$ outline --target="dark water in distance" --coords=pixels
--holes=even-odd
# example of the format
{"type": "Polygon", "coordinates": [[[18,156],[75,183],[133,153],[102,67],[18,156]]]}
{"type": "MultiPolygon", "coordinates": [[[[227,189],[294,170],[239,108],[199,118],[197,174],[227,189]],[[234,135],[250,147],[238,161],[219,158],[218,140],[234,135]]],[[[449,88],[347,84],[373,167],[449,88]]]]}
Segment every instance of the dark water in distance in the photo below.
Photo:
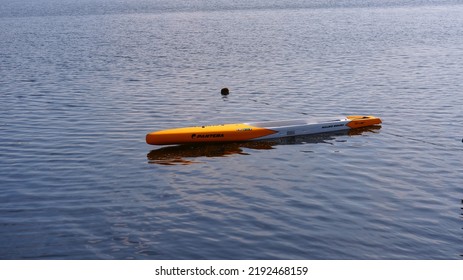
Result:
{"type": "Polygon", "coordinates": [[[461,211],[463,195],[462,139],[463,97],[463,6],[457,1],[141,1],[95,0],[77,1],[0,1],[0,259],[460,259],[463,252],[461,211]],[[159,147],[146,145],[143,138],[147,132],[176,126],[348,115],[365,113],[382,117],[383,125],[379,128],[270,143],[235,143],[222,145],[159,147]],[[223,99],[218,92],[226,85],[232,94],[223,99]]]}

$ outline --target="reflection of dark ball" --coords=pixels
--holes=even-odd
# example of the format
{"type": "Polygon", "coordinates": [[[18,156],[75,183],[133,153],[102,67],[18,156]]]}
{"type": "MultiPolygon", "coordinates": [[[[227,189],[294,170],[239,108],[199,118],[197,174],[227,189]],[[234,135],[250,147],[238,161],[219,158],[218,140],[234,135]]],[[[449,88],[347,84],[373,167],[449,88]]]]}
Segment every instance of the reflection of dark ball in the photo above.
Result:
{"type": "Polygon", "coordinates": [[[221,95],[229,95],[229,89],[227,88],[222,88],[221,91],[221,95]]]}

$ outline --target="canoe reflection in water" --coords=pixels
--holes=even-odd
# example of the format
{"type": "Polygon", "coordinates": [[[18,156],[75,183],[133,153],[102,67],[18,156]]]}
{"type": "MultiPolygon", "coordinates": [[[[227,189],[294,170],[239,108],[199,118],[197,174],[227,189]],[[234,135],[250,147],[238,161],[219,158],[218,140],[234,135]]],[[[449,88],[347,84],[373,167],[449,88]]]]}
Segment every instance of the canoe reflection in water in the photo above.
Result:
{"type": "Polygon", "coordinates": [[[152,164],[169,165],[186,165],[201,162],[193,160],[196,158],[205,157],[224,157],[237,154],[244,155],[250,155],[242,149],[265,150],[269,150],[278,145],[303,144],[310,143],[314,144],[321,143],[329,143],[337,137],[346,136],[351,136],[360,135],[366,132],[376,133],[382,126],[373,126],[336,132],[282,138],[264,141],[231,142],[225,143],[186,144],[164,147],[150,151],[147,155],[148,163],[152,164]]]}

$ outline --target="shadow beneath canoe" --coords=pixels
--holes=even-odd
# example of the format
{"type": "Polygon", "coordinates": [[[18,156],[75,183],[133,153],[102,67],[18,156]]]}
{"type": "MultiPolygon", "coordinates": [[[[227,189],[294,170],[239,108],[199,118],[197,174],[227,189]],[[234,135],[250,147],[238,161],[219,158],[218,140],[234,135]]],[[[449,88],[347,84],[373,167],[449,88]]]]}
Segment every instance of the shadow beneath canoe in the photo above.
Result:
{"type": "Polygon", "coordinates": [[[186,165],[201,162],[193,160],[196,158],[207,157],[224,157],[237,154],[244,155],[250,155],[242,149],[263,150],[269,150],[278,145],[313,144],[325,143],[329,144],[338,137],[347,136],[353,136],[360,135],[364,133],[377,133],[382,126],[373,126],[368,127],[335,132],[301,136],[288,137],[277,139],[257,141],[239,142],[217,143],[188,144],[164,147],[150,151],[147,155],[148,163],[152,164],[169,165],[186,165]]]}

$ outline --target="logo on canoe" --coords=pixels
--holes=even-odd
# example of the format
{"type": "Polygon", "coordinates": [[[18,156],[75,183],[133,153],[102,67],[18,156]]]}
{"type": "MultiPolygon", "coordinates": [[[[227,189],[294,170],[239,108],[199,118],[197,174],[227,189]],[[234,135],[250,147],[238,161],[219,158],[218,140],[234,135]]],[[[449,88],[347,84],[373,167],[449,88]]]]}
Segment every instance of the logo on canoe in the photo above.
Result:
{"type": "Polygon", "coordinates": [[[223,138],[224,136],[224,134],[192,134],[191,137],[191,139],[200,139],[217,138],[223,138]]]}
{"type": "Polygon", "coordinates": [[[339,127],[344,126],[344,124],[332,124],[334,125],[330,125],[322,126],[322,129],[328,128],[339,127]]]}

